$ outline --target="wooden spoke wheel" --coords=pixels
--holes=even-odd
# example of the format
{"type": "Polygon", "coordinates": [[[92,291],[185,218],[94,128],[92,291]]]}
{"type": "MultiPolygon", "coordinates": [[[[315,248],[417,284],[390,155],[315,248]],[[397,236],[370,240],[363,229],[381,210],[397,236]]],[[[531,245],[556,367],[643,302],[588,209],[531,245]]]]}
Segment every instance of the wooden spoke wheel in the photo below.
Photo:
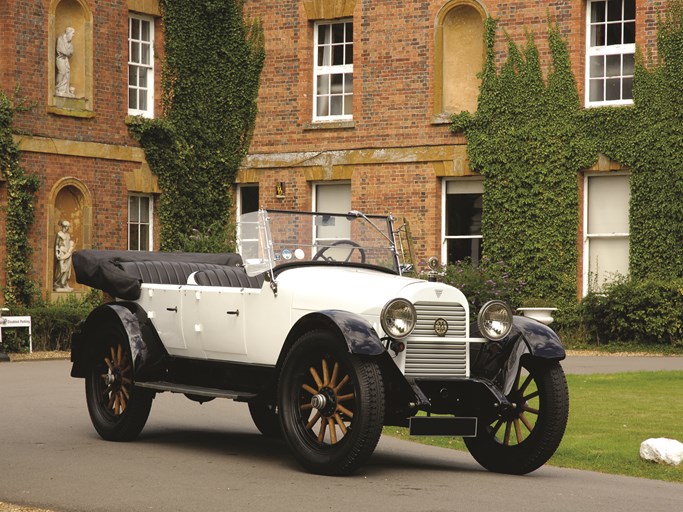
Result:
{"type": "Polygon", "coordinates": [[[527,359],[520,366],[511,391],[507,397],[512,407],[489,421],[481,421],[476,438],[465,438],[465,443],[473,456],[481,465],[492,471],[515,474],[523,474],[533,471],[545,463],[553,454],[559,445],[564,434],[568,417],[568,391],[565,377],[559,362],[527,359]]]}
{"type": "Polygon", "coordinates": [[[102,438],[114,441],[127,441],[136,438],[144,426],[148,417],[154,393],[144,389],[134,387],[133,365],[127,337],[122,331],[112,335],[112,341],[101,346],[93,360],[91,368],[86,380],[86,399],[90,416],[96,430],[102,438]]]}
{"type": "Polygon", "coordinates": [[[302,336],[295,344],[286,359],[280,381],[279,404],[283,434],[298,461],[307,470],[322,474],[349,474],[369,458],[375,448],[381,434],[384,409],[384,390],[380,371],[375,362],[350,355],[345,344],[326,331],[313,331],[302,336]]]}

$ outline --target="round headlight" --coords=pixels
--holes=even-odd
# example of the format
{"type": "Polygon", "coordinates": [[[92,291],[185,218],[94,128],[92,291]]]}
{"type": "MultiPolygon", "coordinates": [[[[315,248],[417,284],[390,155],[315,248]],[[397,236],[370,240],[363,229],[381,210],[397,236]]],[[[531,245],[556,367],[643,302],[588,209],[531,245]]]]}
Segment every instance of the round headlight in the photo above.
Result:
{"type": "Polygon", "coordinates": [[[499,300],[494,300],[486,303],[480,310],[477,321],[480,332],[483,336],[491,340],[496,341],[503,339],[508,335],[512,327],[513,319],[513,314],[509,304],[499,300]]]}
{"type": "Polygon", "coordinates": [[[402,299],[395,299],[386,304],[382,311],[380,320],[384,332],[393,338],[400,339],[409,335],[414,329],[417,315],[414,306],[408,300],[402,299]]]}

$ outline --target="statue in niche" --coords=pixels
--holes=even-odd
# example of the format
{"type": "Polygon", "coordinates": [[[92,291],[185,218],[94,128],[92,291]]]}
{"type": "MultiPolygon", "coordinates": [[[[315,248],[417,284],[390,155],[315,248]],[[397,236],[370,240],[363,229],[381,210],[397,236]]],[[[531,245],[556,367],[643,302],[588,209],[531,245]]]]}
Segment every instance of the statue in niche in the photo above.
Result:
{"type": "Polygon", "coordinates": [[[62,219],[59,223],[60,229],[57,233],[55,243],[55,255],[56,259],[55,264],[53,290],[57,292],[69,292],[74,290],[68,284],[71,274],[71,270],[72,256],[74,251],[75,245],[69,232],[71,226],[70,222],[62,219]]]}
{"type": "Polygon", "coordinates": [[[70,86],[70,59],[74,51],[72,41],[75,29],[71,27],[67,27],[62,35],[57,38],[56,49],[56,64],[57,72],[55,88],[55,95],[66,97],[74,97],[75,88],[70,86]]]}

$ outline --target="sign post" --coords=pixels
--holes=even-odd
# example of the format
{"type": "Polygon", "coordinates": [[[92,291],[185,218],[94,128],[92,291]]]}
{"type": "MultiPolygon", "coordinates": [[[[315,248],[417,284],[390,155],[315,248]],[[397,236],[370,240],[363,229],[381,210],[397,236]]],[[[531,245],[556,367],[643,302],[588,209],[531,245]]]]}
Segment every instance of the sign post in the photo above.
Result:
{"type": "Polygon", "coordinates": [[[29,349],[31,353],[32,350],[31,316],[3,316],[2,312],[8,310],[5,308],[0,309],[0,361],[9,361],[9,358],[2,349],[2,328],[12,328],[27,327],[29,334],[29,349]]]}

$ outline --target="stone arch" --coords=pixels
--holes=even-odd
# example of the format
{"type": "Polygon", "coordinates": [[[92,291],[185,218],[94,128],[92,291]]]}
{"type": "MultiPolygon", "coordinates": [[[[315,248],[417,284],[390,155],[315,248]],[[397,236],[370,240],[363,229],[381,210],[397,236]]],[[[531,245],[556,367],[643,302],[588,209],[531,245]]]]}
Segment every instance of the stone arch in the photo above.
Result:
{"type": "Polygon", "coordinates": [[[93,111],[93,16],[85,0],[52,0],[49,8],[48,43],[48,105],[52,113],[77,115],[81,111],[93,111]],[[72,41],[74,52],[70,59],[71,77],[70,83],[75,89],[73,98],[67,98],[55,95],[56,67],[56,39],[63,34],[67,27],[72,27],[75,31],[72,41]]]}
{"type": "MultiPolygon", "coordinates": [[[[60,179],[53,187],[49,196],[47,227],[46,248],[46,288],[54,295],[52,284],[55,276],[55,241],[60,221],[66,220],[71,223],[70,234],[77,250],[92,248],[92,196],[89,190],[80,180],[70,177],[60,179]]],[[[75,283],[75,276],[73,272],[69,282],[70,287],[77,291],[82,291],[86,288],[75,283]]]]}
{"type": "Polygon", "coordinates": [[[483,68],[485,60],[484,22],[487,14],[482,4],[475,0],[451,0],[442,7],[437,16],[435,35],[435,61],[434,114],[451,114],[466,111],[476,111],[480,80],[477,75],[483,68]]]}

